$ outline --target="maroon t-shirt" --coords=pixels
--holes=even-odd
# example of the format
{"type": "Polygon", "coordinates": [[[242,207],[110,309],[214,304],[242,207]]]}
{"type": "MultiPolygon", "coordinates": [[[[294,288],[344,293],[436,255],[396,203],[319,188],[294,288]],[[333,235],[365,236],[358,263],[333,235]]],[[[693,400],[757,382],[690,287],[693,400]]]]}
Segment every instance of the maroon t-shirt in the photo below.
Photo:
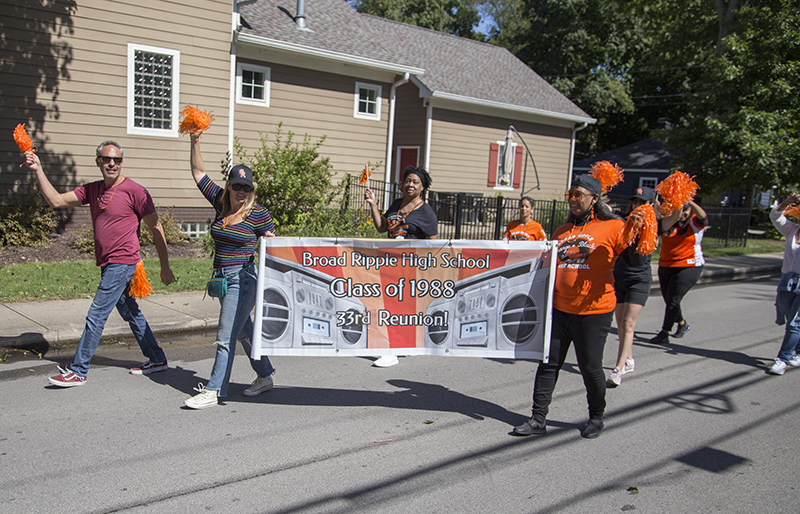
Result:
{"type": "Polygon", "coordinates": [[[139,235],[140,219],[156,210],[151,197],[145,188],[127,177],[116,186],[106,189],[103,180],[81,186],[73,191],[82,204],[90,206],[94,234],[96,262],[99,267],[110,263],[121,264],[135,264],[139,262],[139,235]]]}

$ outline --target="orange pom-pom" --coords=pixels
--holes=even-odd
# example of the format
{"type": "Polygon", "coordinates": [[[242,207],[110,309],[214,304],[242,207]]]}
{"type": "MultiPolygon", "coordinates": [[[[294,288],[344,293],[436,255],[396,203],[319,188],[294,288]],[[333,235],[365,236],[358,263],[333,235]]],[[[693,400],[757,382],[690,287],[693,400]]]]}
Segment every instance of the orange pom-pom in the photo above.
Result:
{"type": "Polygon", "coordinates": [[[179,131],[182,134],[200,134],[208,129],[211,125],[215,118],[210,112],[204,111],[195,106],[187,105],[181,110],[181,121],[179,131]]]}
{"type": "Polygon", "coordinates": [[[359,185],[361,185],[365,184],[368,180],[370,176],[368,169],[366,164],[364,170],[361,175],[359,185]]]}
{"type": "Polygon", "coordinates": [[[625,223],[623,230],[623,237],[628,245],[633,244],[638,236],[639,242],[637,245],[636,252],[642,255],[650,255],[655,251],[657,244],[657,221],[654,209],[650,204],[646,204],[636,207],[631,213],[625,223]]]}
{"type": "Polygon", "coordinates": [[[153,292],[153,288],[147,276],[147,274],[142,261],[139,261],[136,266],[134,274],[129,285],[129,296],[136,299],[143,299],[153,292]]]}
{"type": "Polygon", "coordinates": [[[591,176],[598,180],[601,184],[603,193],[607,193],[611,189],[623,180],[623,170],[616,165],[612,165],[609,161],[599,161],[594,164],[589,172],[591,176]]]}
{"type": "Polygon", "coordinates": [[[692,200],[700,186],[687,174],[680,171],[676,171],[655,187],[656,191],[664,200],[661,204],[660,210],[663,215],[668,215],[675,210],[681,208],[692,200]]]}
{"type": "Polygon", "coordinates": [[[15,128],[13,133],[14,139],[19,148],[23,152],[27,152],[33,150],[33,144],[31,139],[25,129],[24,124],[18,124],[15,128]]]}
{"type": "Polygon", "coordinates": [[[800,220],[800,204],[796,204],[791,206],[784,211],[784,215],[792,217],[796,219],[796,220],[800,220]]]}

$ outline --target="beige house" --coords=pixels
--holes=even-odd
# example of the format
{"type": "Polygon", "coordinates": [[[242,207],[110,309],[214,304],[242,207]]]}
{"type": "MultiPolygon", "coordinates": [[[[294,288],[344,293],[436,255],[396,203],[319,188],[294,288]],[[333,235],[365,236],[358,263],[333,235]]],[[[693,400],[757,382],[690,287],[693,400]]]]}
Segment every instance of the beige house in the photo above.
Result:
{"type": "Polygon", "coordinates": [[[505,49],[355,12],[344,0],[279,1],[275,0],[198,0],[194,2],[143,0],[138,3],[109,0],[0,0],[3,57],[0,61],[0,124],[9,136],[0,140],[0,186],[5,194],[29,178],[10,134],[17,123],[26,123],[48,173],[62,190],[99,178],[93,159],[96,144],[113,138],[126,148],[124,173],[146,186],[160,206],[175,206],[178,216],[192,222],[208,219],[208,206],[195,188],[188,169],[188,138],[177,133],[180,107],[189,103],[214,112],[216,121],[202,139],[206,164],[213,179],[236,135],[252,155],[262,133],[272,138],[278,124],[300,136],[327,137],[322,148],[338,174],[359,174],[367,162],[382,164],[375,179],[394,181],[405,165],[422,165],[431,171],[434,190],[512,196],[536,186],[534,162],[542,188],[528,192],[534,197],[551,198],[566,188],[571,170],[575,130],[595,121],[505,49]],[[504,160],[506,137],[512,125],[514,161],[504,160]]]}

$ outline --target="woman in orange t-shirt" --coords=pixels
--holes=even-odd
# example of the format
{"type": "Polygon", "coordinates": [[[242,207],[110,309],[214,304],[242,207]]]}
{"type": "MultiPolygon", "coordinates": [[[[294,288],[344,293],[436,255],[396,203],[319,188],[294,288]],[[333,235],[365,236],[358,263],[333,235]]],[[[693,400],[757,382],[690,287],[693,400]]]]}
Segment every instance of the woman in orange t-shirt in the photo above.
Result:
{"type": "Polygon", "coordinates": [[[531,218],[533,207],[532,198],[525,196],[520,201],[519,207],[520,213],[519,219],[513,221],[508,224],[507,229],[502,238],[504,240],[517,240],[528,241],[544,240],[547,238],[542,226],[531,218]]]}
{"type": "Polygon", "coordinates": [[[553,299],[552,332],[550,346],[550,362],[539,364],[534,384],[532,418],[513,429],[516,435],[544,434],[546,430],[546,418],[559,372],[564,363],[570,344],[574,343],[578,365],[586,388],[589,411],[589,421],[580,434],[586,438],[596,438],[602,430],[605,405],[606,380],[602,364],[604,347],[616,304],[614,289],[613,266],[617,257],[627,246],[623,236],[624,223],[600,198],[602,187],[598,180],[588,175],[576,177],[567,195],[570,211],[567,223],[557,229],[552,238],[558,241],[557,254],[558,261],[553,299]]]}
{"type": "Polygon", "coordinates": [[[676,322],[678,327],[670,337],[681,338],[691,329],[681,312],[681,300],[698,280],[702,272],[704,261],[701,244],[704,232],[708,226],[707,213],[692,200],[679,211],[679,215],[674,214],[664,219],[658,272],[661,295],[665,302],[665,311],[661,331],[649,341],[655,344],[665,344],[669,342],[670,332],[676,322]]]}

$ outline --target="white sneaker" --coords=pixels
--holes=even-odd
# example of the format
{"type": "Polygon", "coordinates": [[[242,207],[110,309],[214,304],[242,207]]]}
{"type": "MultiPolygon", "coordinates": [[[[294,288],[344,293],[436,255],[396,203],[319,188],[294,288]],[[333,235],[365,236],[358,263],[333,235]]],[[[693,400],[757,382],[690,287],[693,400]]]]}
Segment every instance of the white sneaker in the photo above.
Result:
{"type": "Polygon", "coordinates": [[[249,397],[256,396],[260,394],[273,388],[273,380],[271,375],[265,377],[256,376],[257,377],[248,388],[243,391],[243,395],[249,397]]]}
{"type": "Polygon", "coordinates": [[[387,355],[381,357],[374,361],[372,365],[376,367],[382,367],[380,368],[390,367],[399,364],[399,360],[397,356],[391,355],[387,355]]]}
{"type": "Polygon", "coordinates": [[[614,368],[611,372],[607,380],[607,386],[612,387],[616,387],[621,385],[621,378],[624,373],[619,371],[618,368],[614,368]]]}
{"type": "Polygon", "coordinates": [[[786,369],[786,363],[780,359],[776,358],[774,363],[771,368],[766,372],[774,375],[783,375],[786,369]]]}
{"type": "Polygon", "coordinates": [[[195,390],[200,393],[187,399],[186,399],[184,403],[186,407],[193,409],[202,409],[218,405],[218,391],[206,389],[204,385],[201,382],[195,390]]]}
{"type": "Polygon", "coordinates": [[[788,364],[793,367],[800,367],[800,354],[794,354],[792,358],[788,361],[788,364]]]}
{"type": "Polygon", "coordinates": [[[629,373],[634,372],[635,368],[635,363],[633,359],[629,358],[630,359],[626,359],[626,361],[621,372],[620,373],[624,375],[625,374],[629,373]]]}

